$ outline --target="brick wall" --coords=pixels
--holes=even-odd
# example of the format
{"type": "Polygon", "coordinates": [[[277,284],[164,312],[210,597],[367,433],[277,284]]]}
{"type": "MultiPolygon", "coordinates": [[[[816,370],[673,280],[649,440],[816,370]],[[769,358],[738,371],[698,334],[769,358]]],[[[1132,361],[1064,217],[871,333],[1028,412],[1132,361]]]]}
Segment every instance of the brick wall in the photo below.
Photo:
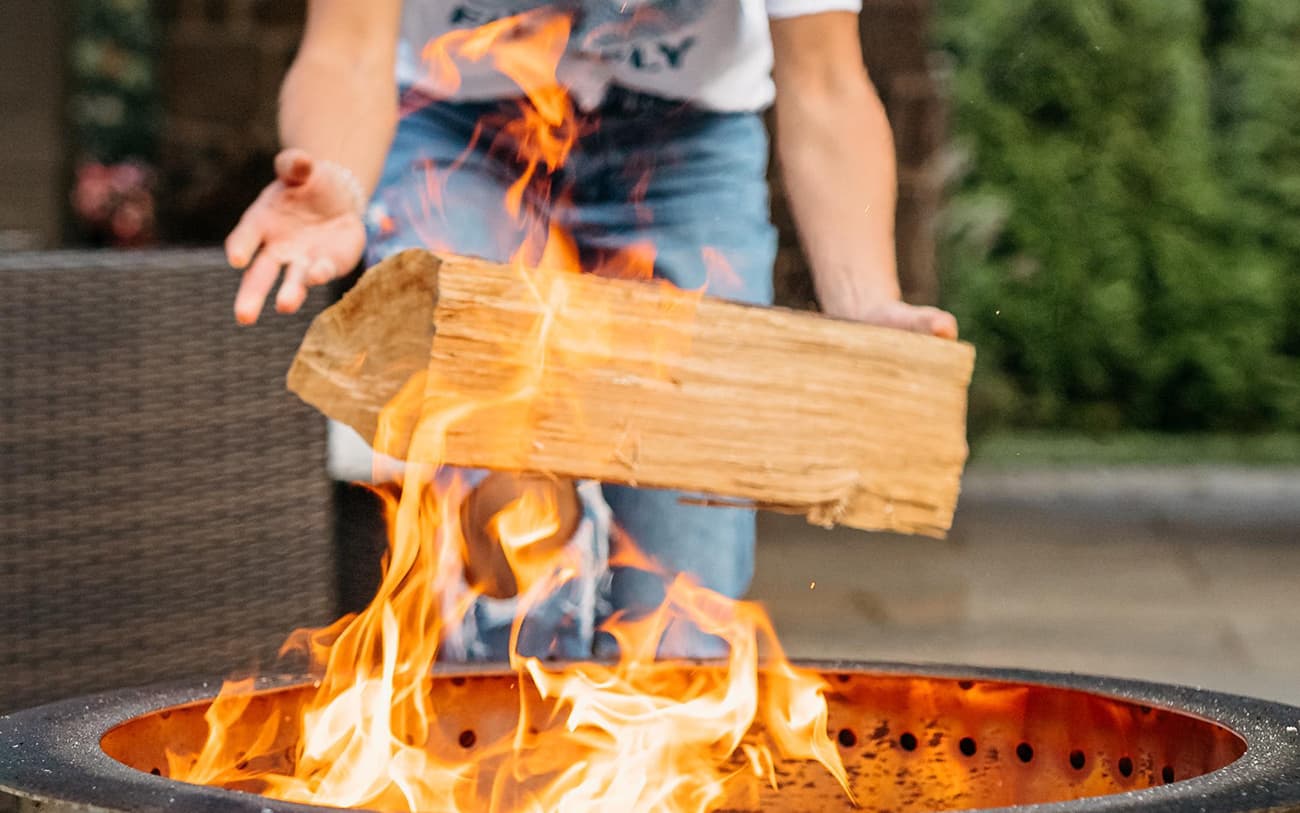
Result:
{"type": "Polygon", "coordinates": [[[182,242],[210,242],[222,239],[242,210],[270,178],[270,162],[278,147],[276,112],[279,85],[294,55],[305,14],[305,0],[163,0],[166,45],[162,56],[161,77],[165,116],[159,162],[165,179],[164,230],[170,239],[182,242]]]}
{"type": "MultiPolygon", "coordinates": [[[[168,235],[188,241],[219,241],[268,178],[270,160],[277,147],[275,116],[277,89],[294,53],[304,14],[305,0],[165,0],[167,44],[162,69],[166,114],[161,160],[170,193],[164,207],[168,235]]],[[[928,27],[931,0],[864,0],[861,29],[868,68],[886,105],[894,129],[899,160],[898,253],[904,296],[914,302],[933,302],[937,297],[933,227],[943,192],[937,166],[945,130],[943,96],[931,69],[928,27]]],[[[776,271],[778,301],[796,307],[813,306],[812,288],[777,178],[773,175],[773,216],[782,233],[776,271]]]]}
{"type": "Polygon", "coordinates": [[[63,115],[64,49],[66,26],[64,5],[43,0],[18,0],[6,4],[0,27],[0,138],[0,252],[28,248],[42,248],[56,245],[62,237],[67,170],[63,115]]]}
{"type": "Polygon", "coordinates": [[[899,173],[899,191],[896,229],[900,279],[905,300],[933,304],[939,296],[936,268],[935,224],[942,204],[947,134],[947,105],[942,72],[936,68],[936,58],[930,44],[931,0],[865,0],[861,23],[865,60],[887,109],[894,133],[899,173]]]}
{"type": "MultiPolygon", "coordinates": [[[[871,77],[885,105],[894,134],[899,178],[896,237],[900,282],[905,300],[918,303],[934,303],[939,296],[936,268],[935,225],[943,195],[942,161],[947,125],[941,74],[933,66],[934,56],[929,43],[931,0],[864,0],[860,24],[864,56],[871,77]]],[[[779,173],[772,172],[773,218],[781,233],[775,276],[778,303],[794,307],[816,307],[811,280],[780,186],[779,173]]]]}

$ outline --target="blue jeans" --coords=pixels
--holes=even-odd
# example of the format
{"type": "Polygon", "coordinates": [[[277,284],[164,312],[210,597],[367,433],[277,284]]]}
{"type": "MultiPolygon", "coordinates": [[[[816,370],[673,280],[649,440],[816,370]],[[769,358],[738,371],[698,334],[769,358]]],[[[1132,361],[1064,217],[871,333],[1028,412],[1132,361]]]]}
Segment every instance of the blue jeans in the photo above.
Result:
{"type": "MultiPolygon", "coordinates": [[[[575,239],[585,268],[612,252],[647,240],[656,248],[654,274],[684,288],[700,288],[710,281],[705,246],[721,257],[734,273],[712,276],[710,294],[757,305],[771,302],[776,236],[768,212],[766,131],[758,114],[715,113],[615,88],[600,109],[583,117],[582,133],[565,166],[553,176],[549,195],[532,189],[523,198],[532,212],[565,228],[575,239]]],[[[424,247],[503,261],[511,257],[524,235],[503,208],[507,189],[522,171],[500,124],[519,113],[516,101],[478,103],[429,102],[402,118],[371,209],[370,262],[407,248],[424,247]],[[440,196],[429,191],[428,172],[432,168],[443,179],[440,196]]],[[[605,485],[602,491],[619,527],[669,574],[685,571],[706,587],[733,598],[741,597],[751,582],[754,557],[754,514],[752,510],[683,504],[681,492],[605,485]]],[[[662,577],[630,569],[616,569],[602,584],[606,609],[634,614],[656,608],[665,597],[662,577]]],[[[710,656],[720,654],[720,642],[676,629],[663,656],[710,656]]],[[[598,634],[594,640],[569,640],[557,650],[562,656],[612,655],[612,639],[598,634]]],[[[479,634],[492,642],[477,651],[481,657],[504,658],[506,637],[480,625],[479,634]]]]}

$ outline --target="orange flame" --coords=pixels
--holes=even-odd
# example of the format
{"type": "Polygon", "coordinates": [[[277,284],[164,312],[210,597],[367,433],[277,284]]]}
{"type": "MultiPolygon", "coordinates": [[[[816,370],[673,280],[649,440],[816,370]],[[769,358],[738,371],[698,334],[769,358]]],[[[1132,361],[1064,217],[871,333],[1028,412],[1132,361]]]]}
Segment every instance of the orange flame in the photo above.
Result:
{"type": "Polygon", "coordinates": [[[706,270],[706,279],[705,288],[708,293],[726,298],[734,297],[744,290],[744,282],[721,252],[710,246],[706,246],[701,249],[701,254],[706,270]]]}
{"type": "MultiPolygon", "coordinates": [[[[516,813],[611,810],[702,813],[724,804],[735,778],[756,776],[777,785],[773,749],[784,757],[819,761],[848,789],[845,771],[829,734],[822,678],[787,662],[766,614],[755,604],[729,600],[679,576],[671,582],[663,605],[645,617],[615,616],[604,628],[619,643],[619,662],[555,665],[513,654],[510,665],[520,676],[520,716],[514,731],[467,754],[441,726],[429,687],[440,652],[477,597],[464,583],[461,505],[468,487],[433,465],[409,463],[387,474],[401,486],[398,497],[383,489],[391,537],[381,585],[370,607],[324,630],[295,635],[289,644],[306,651],[322,677],[305,704],[251,720],[252,681],[228,682],[207,712],[208,738],[198,754],[169,754],[169,776],[186,781],[246,789],[288,801],[393,811],[435,810],[516,813]],[[700,670],[657,660],[658,646],[688,623],[728,643],[726,661],[700,670]]],[[[525,443],[529,404],[541,387],[542,372],[563,346],[599,356],[623,327],[606,315],[568,312],[565,277],[536,277],[528,267],[580,271],[574,240],[553,225],[536,223],[514,257],[520,280],[543,307],[526,357],[501,360],[520,372],[495,398],[472,400],[457,393],[454,384],[421,372],[408,381],[380,420],[374,448],[410,460],[440,460],[448,433],[466,416],[488,409],[501,418],[501,443],[525,443]]],[[[457,61],[489,59],[521,86],[529,102],[505,131],[517,145],[524,170],[502,202],[508,214],[522,221],[524,188],[561,167],[577,138],[574,110],[555,73],[570,30],[567,16],[530,13],[436,40],[423,51],[434,81],[447,92],[458,84],[457,61]]],[[[564,548],[539,557],[528,554],[563,527],[557,503],[539,491],[525,491],[489,521],[519,584],[512,644],[529,609],[579,574],[585,565],[564,548]]],[[[654,262],[653,246],[637,244],[596,272],[649,280],[654,262]]],[[[619,564],[657,570],[649,558],[622,545],[619,564]]],[[[664,353],[683,352],[652,336],[664,353]]],[[[706,250],[710,267],[726,267],[706,250]]]]}

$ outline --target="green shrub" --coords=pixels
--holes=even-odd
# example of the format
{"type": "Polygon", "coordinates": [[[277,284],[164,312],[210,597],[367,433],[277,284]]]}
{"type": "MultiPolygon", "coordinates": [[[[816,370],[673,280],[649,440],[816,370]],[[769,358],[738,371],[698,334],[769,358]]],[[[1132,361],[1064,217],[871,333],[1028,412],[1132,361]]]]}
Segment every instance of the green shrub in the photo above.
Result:
{"type": "MultiPolygon", "coordinates": [[[[965,154],[965,172],[952,194],[942,252],[947,303],[960,317],[964,335],[976,343],[980,358],[972,396],[972,420],[1016,426],[1084,428],[1235,429],[1300,425],[1293,389],[1295,358],[1284,355],[1290,323],[1285,298],[1294,272],[1256,226],[1274,216],[1267,194],[1254,209],[1242,204],[1249,182],[1228,177],[1222,165],[1225,152],[1214,128],[1213,67],[1203,51],[1204,11],[1192,2],[1154,3],[1144,0],[946,0],[940,4],[940,42],[953,56],[954,141],[965,154]]],[[[1259,181],[1272,191],[1272,165],[1259,181]]],[[[1279,48],[1278,62],[1297,62],[1279,48]]]]}
{"type": "Polygon", "coordinates": [[[1300,106],[1296,99],[1300,83],[1300,3],[1277,3],[1270,0],[1217,0],[1211,4],[1221,40],[1212,44],[1212,54],[1217,68],[1214,98],[1215,117],[1221,129],[1219,161],[1231,182],[1240,225],[1277,264],[1282,337],[1278,349],[1287,356],[1281,393],[1292,425],[1300,425],[1300,304],[1300,106]]]}

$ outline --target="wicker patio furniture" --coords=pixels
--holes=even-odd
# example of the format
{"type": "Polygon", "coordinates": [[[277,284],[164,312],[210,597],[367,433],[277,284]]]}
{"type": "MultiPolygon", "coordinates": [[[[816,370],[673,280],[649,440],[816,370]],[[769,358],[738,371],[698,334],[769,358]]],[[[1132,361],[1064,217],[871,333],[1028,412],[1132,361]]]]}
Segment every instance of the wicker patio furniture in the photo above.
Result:
{"type": "Polygon", "coordinates": [[[230,312],[238,277],[214,251],[20,253],[0,256],[0,712],[82,692],[266,665],[292,628],[329,622],[335,610],[337,585],[330,531],[323,420],[284,389],[284,374],[311,313],[326,297],[316,293],[302,316],[266,318],[254,328],[238,328],[230,312]]]}

